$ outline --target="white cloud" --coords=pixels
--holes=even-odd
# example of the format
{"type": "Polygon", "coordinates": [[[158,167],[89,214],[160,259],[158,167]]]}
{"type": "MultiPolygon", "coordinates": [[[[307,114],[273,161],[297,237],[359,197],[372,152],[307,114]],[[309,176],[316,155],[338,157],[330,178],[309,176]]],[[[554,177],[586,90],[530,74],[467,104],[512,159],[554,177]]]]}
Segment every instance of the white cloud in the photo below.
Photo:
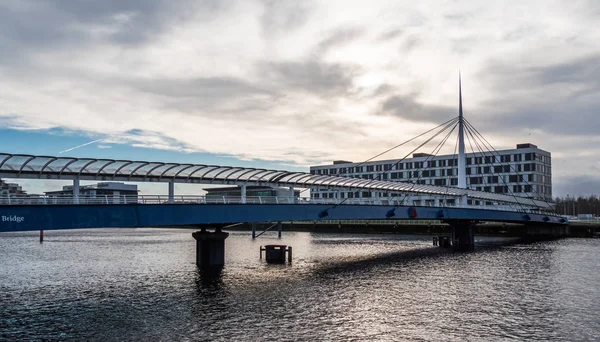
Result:
{"type": "Polygon", "coordinates": [[[590,124],[573,122],[573,129],[562,132],[559,117],[571,115],[569,108],[592,113],[599,106],[597,74],[557,66],[597,63],[600,32],[594,29],[600,15],[595,1],[506,1],[493,3],[474,1],[340,1],[242,1],[174,2],[154,0],[135,5],[110,0],[101,9],[84,7],[66,2],[56,8],[28,1],[0,4],[3,49],[0,58],[0,121],[15,129],[41,129],[59,127],[112,137],[104,142],[182,151],[200,151],[251,159],[271,160],[302,165],[322,163],[335,159],[363,160],[422,131],[456,111],[456,78],[458,69],[462,68],[467,116],[498,148],[511,147],[518,142],[531,141],[555,155],[555,175],[587,171],[569,169],[561,164],[585,163],[585,158],[598,159],[598,153],[588,149],[590,154],[575,161],[572,151],[585,147],[587,139],[576,139],[590,124]],[[545,98],[569,101],[570,106],[552,106],[546,118],[545,98]],[[562,81],[550,80],[546,71],[567,73],[562,81]],[[383,113],[384,103],[396,109],[383,113]],[[569,148],[571,141],[582,141],[569,148]]]}

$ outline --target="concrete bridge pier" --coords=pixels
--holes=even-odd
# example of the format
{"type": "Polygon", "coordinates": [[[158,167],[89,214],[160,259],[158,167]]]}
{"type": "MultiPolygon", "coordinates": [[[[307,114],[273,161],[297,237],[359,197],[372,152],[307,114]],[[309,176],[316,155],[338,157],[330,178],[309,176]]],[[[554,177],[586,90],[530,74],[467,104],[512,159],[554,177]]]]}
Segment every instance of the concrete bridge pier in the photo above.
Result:
{"type": "Polygon", "coordinates": [[[453,249],[456,251],[470,251],[474,250],[475,243],[476,223],[472,221],[466,220],[461,220],[457,221],[453,221],[448,223],[451,225],[453,249]]]}
{"type": "Polygon", "coordinates": [[[223,232],[218,228],[213,232],[208,232],[205,228],[191,234],[196,241],[196,262],[198,267],[202,268],[223,267],[225,259],[225,240],[229,235],[229,233],[223,232]]]}

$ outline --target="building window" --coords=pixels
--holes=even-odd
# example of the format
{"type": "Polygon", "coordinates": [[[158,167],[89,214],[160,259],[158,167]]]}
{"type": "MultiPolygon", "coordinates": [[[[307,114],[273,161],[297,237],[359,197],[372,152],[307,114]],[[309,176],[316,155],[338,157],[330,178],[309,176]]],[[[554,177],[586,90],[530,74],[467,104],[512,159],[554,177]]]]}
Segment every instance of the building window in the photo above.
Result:
{"type": "Polygon", "coordinates": [[[488,183],[493,184],[498,183],[499,178],[497,177],[499,176],[488,176],[488,183]]]}

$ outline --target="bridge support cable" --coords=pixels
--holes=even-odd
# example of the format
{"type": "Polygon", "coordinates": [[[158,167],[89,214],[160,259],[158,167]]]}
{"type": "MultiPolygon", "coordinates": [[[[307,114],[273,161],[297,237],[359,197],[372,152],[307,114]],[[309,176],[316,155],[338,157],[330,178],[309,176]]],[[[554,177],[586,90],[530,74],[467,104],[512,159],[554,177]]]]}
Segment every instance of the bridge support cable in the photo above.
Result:
{"type": "MultiPolygon", "coordinates": [[[[403,161],[410,156],[410,155],[424,146],[439,135],[446,131],[449,127],[455,127],[458,119],[454,117],[454,119],[447,121],[447,123],[442,129],[437,132],[431,137],[411,151],[402,158],[395,163],[390,170],[383,171],[378,175],[377,179],[373,179],[366,184],[368,184],[375,181],[379,181],[382,175],[390,171],[395,168],[403,161]]],[[[321,219],[329,215],[328,211],[331,209],[334,209],[347,201],[350,197],[346,197],[345,199],[338,203],[330,207],[325,209],[319,213],[318,217],[321,219]]],[[[361,190],[357,190],[354,194],[362,194],[361,190]]]]}
{"type": "MultiPolygon", "coordinates": [[[[469,136],[470,135],[467,135],[467,139],[468,143],[471,148],[471,150],[475,156],[477,153],[481,154],[482,158],[485,158],[485,154],[482,152],[476,152],[474,147],[469,136]]],[[[477,172],[482,174],[482,182],[484,186],[489,184],[488,183],[487,180],[485,176],[483,176],[483,169],[482,172],[477,172]]],[[[471,186],[473,185],[472,183],[471,186]]]]}
{"type": "MultiPolygon", "coordinates": [[[[485,151],[481,147],[479,143],[468,126],[467,127],[467,138],[472,151],[474,155],[479,154],[481,155],[481,158],[485,158],[487,156],[485,151]],[[473,142],[477,148],[478,152],[473,148],[473,144],[470,142],[472,137],[473,142]]],[[[510,194],[515,200],[517,205],[521,211],[525,211],[525,207],[519,202],[517,197],[510,188],[504,179],[505,178],[494,170],[494,163],[492,162],[490,167],[490,171],[492,175],[498,178],[507,188],[510,194]]],[[[482,181],[484,181],[484,186],[489,184],[482,174],[482,181]]]]}
{"type": "MultiPolygon", "coordinates": [[[[446,197],[450,188],[452,177],[454,175],[450,174],[448,174],[446,180],[446,191],[443,198],[444,198],[444,202],[446,203],[447,199],[447,197],[446,197]]],[[[457,152],[459,140],[459,136],[457,135],[456,143],[455,144],[454,151],[452,155],[453,156],[452,159],[455,157],[457,152]]]]}
{"type": "MultiPolygon", "coordinates": [[[[503,176],[496,172],[493,165],[489,167],[491,174],[499,179],[504,185],[507,189],[509,194],[515,199],[515,202],[508,204],[512,207],[518,207],[519,210],[523,211],[527,211],[525,207],[521,201],[519,201],[519,198],[528,199],[523,197],[517,196],[506,181],[503,176]]],[[[489,150],[486,152],[482,147],[483,142],[477,138],[472,129],[472,128],[467,125],[467,129],[468,133],[467,138],[472,137],[475,144],[479,152],[477,152],[472,148],[474,155],[478,153],[484,158],[490,156],[494,158],[493,164],[495,163],[496,156],[489,150]]],[[[490,184],[483,175],[481,180],[484,182],[484,186],[490,184]]],[[[535,202],[535,200],[531,199],[534,208],[540,208],[535,202]]],[[[502,166],[501,156],[498,154],[500,160],[499,164],[502,166]]],[[[510,167],[509,163],[505,164],[510,167]]]]}
{"type": "MultiPolygon", "coordinates": [[[[526,211],[523,205],[519,202],[517,197],[508,185],[509,184],[505,181],[503,176],[498,173],[496,173],[494,169],[493,162],[491,167],[490,165],[490,170],[493,176],[495,176],[507,187],[508,191],[522,211],[526,211]]],[[[470,144],[470,140],[469,136],[474,139],[473,140],[473,141],[477,147],[483,158],[486,154],[478,142],[473,135],[473,133],[467,125],[467,133],[468,133],[467,137],[469,141],[470,144]]],[[[473,149],[473,153],[476,154],[476,153],[473,149]]],[[[535,201],[534,204],[535,206],[535,201]]]]}
{"type": "MultiPolygon", "coordinates": [[[[441,124],[422,133],[412,138],[390,148],[366,160],[361,162],[353,167],[359,167],[379,157],[392,151],[413,141],[417,139],[442,127],[446,127],[447,125],[457,121],[459,117],[455,117],[441,124]]],[[[339,172],[332,176],[339,176],[343,174],[339,172]]],[[[299,193],[301,193],[310,189],[311,188],[306,188],[299,193]]]]}
{"type": "MultiPolygon", "coordinates": [[[[465,120],[467,127],[472,130],[475,134],[475,135],[479,137],[486,148],[487,149],[492,153],[492,150],[497,156],[501,156],[500,154],[487,140],[469,121],[465,120]]],[[[540,195],[533,185],[524,179],[524,181],[527,185],[531,185],[532,187],[533,192],[547,204],[551,203],[543,199],[545,197],[540,195]]],[[[514,171],[518,175],[523,175],[518,171],[509,163],[506,163],[509,165],[510,169],[514,171]]]]}
{"type": "MultiPolygon", "coordinates": [[[[494,148],[493,152],[482,140],[480,140],[481,144],[487,149],[491,156],[495,158],[498,156],[500,160],[500,164],[503,164],[501,156],[494,148]]],[[[468,123],[467,127],[469,132],[473,136],[474,140],[477,135],[477,131],[473,126],[468,123]]],[[[511,195],[520,203],[517,198],[517,197],[507,184],[503,177],[498,176],[504,183],[507,187],[511,195]]],[[[522,175],[509,163],[505,164],[512,170],[517,173],[518,177],[522,175]]],[[[530,198],[533,207],[540,208],[536,203],[534,199],[530,198]]],[[[475,142],[479,149],[483,151],[477,140],[475,142]]],[[[540,198],[544,198],[538,194],[532,185],[532,189],[540,198]]],[[[547,205],[551,204],[542,199],[547,205]]],[[[478,135],[483,139],[485,139],[482,135],[478,135]]],[[[520,198],[528,199],[524,197],[520,197],[520,198]]]]}
{"type": "MultiPolygon", "coordinates": [[[[411,189],[418,183],[423,175],[423,170],[431,159],[435,158],[445,144],[456,128],[459,123],[457,122],[441,141],[438,144],[426,158],[423,162],[423,164],[419,171],[417,169],[418,176],[416,180],[417,183],[412,184],[411,189]]],[[[406,196],[401,200],[402,204],[406,199],[408,195],[404,195],[406,196]]],[[[411,182],[412,176],[410,176],[407,181],[411,182]]]]}
{"type": "MultiPolygon", "coordinates": [[[[378,174],[377,178],[372,179],[369,183],[375,181],[381,180],[382,176],[388,172],[392,170],[397,169],[399,164],[406,159],[415,152],[427,144],[435,138],[447,130],[451,127],[455,128],[457,123],[457,118],[447,121],[447,123],[444,127],[418,146],[396,162],[389,170],[386,170],[378,174]]],[[[333,207],[334,208],[342,204],[347,201],[348,197],[342,201],[338,204],[333,207]]],[[[361,192],[359,190],[354,193],[361,192]]]]}

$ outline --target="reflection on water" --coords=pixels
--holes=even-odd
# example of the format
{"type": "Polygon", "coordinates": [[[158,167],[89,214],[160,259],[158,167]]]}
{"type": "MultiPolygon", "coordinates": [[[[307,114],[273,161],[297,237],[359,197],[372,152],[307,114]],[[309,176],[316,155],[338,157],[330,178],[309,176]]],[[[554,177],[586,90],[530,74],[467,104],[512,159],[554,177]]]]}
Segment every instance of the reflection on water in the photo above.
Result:
{"type": "Polygon", "coordinates": [[[46,241],[39,245],[37,232],[0,234],[0,339],[149,340],[240,340],[255,341],[279,339],[301,341],[328,340],[499,340],[503,339],[578,340],[600,339],[600,320],[596,319],[600,306],[598,297],[600,240],[572,239],[533,244],[481,249],[473,253],[448,253],[432,247],[430,237],[387,235],[355,235],[288,233],[279,241],[273,233],[252,241],[247,233],[233,232],[226,241],[226,268],[216,272],[199,271],[195,265],[195,243],[188,229],[101,229],[46,232],[46,241]],[[259,259],[259,245],[278,243],[294,246],[294,262],[290,265],[268,265],[259,259]]]}

